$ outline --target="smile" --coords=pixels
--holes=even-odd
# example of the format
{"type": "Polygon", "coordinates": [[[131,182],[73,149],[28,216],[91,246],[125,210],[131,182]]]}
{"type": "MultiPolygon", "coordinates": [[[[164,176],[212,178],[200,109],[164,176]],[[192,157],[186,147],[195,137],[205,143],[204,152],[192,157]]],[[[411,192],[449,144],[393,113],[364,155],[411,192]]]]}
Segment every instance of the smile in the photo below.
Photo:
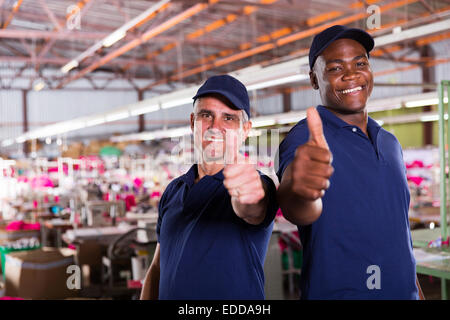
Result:
{"type": "Polygon", "coordinates": [[[339,90],[340,93],[347,94],[362,90],[364,86],[357,86],[359,87],[351,88],[352,89],[339,90]]]}
{"type": "Polygon", "coordinates": [[[225,141],[221,138],[218,138],[208,137],[204,140],[214,142],[222,142],[225,141]]]}

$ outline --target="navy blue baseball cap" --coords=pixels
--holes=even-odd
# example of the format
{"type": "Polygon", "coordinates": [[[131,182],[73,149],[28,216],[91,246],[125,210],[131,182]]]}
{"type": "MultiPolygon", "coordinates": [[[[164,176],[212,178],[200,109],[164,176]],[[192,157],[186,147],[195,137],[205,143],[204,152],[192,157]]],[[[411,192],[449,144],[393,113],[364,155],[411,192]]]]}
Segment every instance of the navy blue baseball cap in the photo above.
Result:
{"type": "Polygon", "coordinates": [[[317,58],[331,43],[338,39],[346,38],[354,40],[360,43],[366,50],[368,55],[374,46],[374,40],[370,34],[365,31],[361,29],[353,28],[349,28],[345,26],[339,25],[335,25],[331,27],[324,30],[315,36],[311,45],[309,53],[309,62],[311,71],[317,58]]]}
{"type": "Polygon", "coordinates": [[[198,89],[197,94],[193,97],[194,101],[198,98],[205,95],[213,93],[219,94],[223,96],[229,100],[233,105],[236,109],[244,110],[250,119],[250,106],[248,93],[246,87],[240,81],[233,77],[228,75],[216,75],[218,76],[213,76],[207,79],[205,83],[198,89]]]}

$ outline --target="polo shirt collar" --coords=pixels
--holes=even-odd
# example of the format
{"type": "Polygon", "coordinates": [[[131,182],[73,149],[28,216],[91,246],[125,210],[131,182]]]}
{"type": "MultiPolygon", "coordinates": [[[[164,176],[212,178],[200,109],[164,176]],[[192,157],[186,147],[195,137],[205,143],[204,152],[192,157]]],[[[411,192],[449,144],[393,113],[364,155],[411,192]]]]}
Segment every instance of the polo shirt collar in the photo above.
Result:
{"type": "MultiPolygon", "coordinates": [[[[198,169],[197,164],[194,164],[188,171],[187,173],[182,176],[182,180],[189,186],[192,186],[195,182],[195,180],[198,176],[198,169]]],[[[203,178],[210,177],[219,181],[223,181],[224,179],[223,173],[223,169],[214,175],[210,176],[206,176],[203,178]]]]}
{"type": "MultiPolygon", "coordinates": [[[[324,106],[320,104],[317,108],[320,115],[325,121],[325,125],[329,126],[333,128],[338,129],[348,127],[354,127],[344,121],[338,117],[324,106]]],[[[381,127],[376,121],[369,117],[368,118],[367,129],[369,133],[372,138],[376,138],[379,131],[381,127]]]]}
{"type": "Polygon", "coordinates": [[[316,110],[320,113],[321,118],[325,120],[324,124],[331,127],[335,129],[338,129],[351,126],[351,125],[347,123],[338,117],[324,106],[323,105],[319,105],[316,110]]]}

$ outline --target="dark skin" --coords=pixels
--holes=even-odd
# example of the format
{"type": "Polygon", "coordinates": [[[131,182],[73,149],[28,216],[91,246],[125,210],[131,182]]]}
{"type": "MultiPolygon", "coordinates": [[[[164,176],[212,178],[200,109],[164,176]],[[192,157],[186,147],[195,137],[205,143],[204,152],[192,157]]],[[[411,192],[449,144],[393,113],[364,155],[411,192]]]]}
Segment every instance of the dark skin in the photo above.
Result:
{"type": "MultiPolygon", "coordinates": [[[[319,91],[323,105],[347,123],[357,126],[367,134],[367,117],[366,102],[373,88],[373,77],[365,48],[357,41],[349,39],[338,39],[328,46],[317,59],[310,73],[310,79],[312,87],[319,91]]],[[[311,108],[308,112],[308,126],[311,133],[309,142],[298,147],[294,159],[286,169],[281,182],[278,195],[280,205],[286,218],[293,223],[299,225],[310,225],[319,218],[322,211],[322,198],[330,184],[329,180],[334,170],[331,164],[332,156],[324,137],[320,118],[315,109],[311,108]]]]}
{"type": "Polygon", "coordinates": [[[373,89],[373,76],[365,48],[357,41],[350,39],[338,39],[331,44],[317,59],[313,69],[310,73],[310,79],[312,87],[319,91],[323,105],[325,106],[338,117],[344,121],[352,125],[357,126],[367,135],[367,123],[368,115],[366,107],[366,103],[373,89]],[[356,91],[345,93],[346,89],[352,89],[356,91]]]}
{"type": "MultiPolygon", "coordinates": [[[[338,39],[329,45],[316,60],[313,68],[310,72],[310,81],[313,88],[319,91],[323,105],[341,119],[349,124],[359,127],[367,136],[368,113],[366,107],[366,103],[373,89],[373,76],[365,48],[357,41],[350,39],[338,39]]],[[[310,225],[318,219],[322,212],[322,198],[330,184],[329,179],[333,173],[332,156],[323,133],[321,119],[314,107],[307,110],[308,127],[310,132],[310,138],[308,142],[298,147],[293,161],[289,164],[284,173],[277,193],[280,206],[286,219],[297,225],[310,225]]],[[[416,278],[420,299],[425,299],[419,284],[416,278]]]]}

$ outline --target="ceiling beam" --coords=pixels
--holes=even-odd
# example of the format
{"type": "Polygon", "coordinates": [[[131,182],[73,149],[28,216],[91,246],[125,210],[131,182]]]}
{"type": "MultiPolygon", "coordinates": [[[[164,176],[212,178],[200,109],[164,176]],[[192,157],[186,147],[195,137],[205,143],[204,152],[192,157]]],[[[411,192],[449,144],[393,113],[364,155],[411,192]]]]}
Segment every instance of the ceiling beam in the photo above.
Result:
{"type": "Polygon", "coordinates": [[[21,39],[46,39],[44,38],[63,40],[98,40],[106,37],[109,33],[97,32],[74,31],[66,30],[61,32],[51,31],[25,30],[18,30],[8,29],[6,30],[0,30],[0,38],[21,39]]]}
{"type": "Polygon", "coordinates": [[[57,88],[61,88],[69,83],[78,79],[93,71],[98,68],[121,55],[135,48],[160,34],[183,21],[207,9],[211,5],[221,0],[209,0],[208,3],[199,3],[180,13],[174,17],[166,21],[155,27],[149,29],[137,39],[129,42],[118,49],[113,51],[82,70],[70,76],[59,84],[57,88]]]}
{"type": "MultiPolygon", "coordinates": [[[[156,85],[159,85],[167,83],[171,81],[178,81],[187,77],[240,60],[280,47],[293,42],[313,36],[333,25],[338,24],[348,24],[365,18],[370,15],[364,10],[358,13],[316,26],[306,30],[293,33],[293,30],[286,30],[282,37],[275,39],[277,40],[265,39],[266,43],[252,48],[250,43],[246,43],[239,52],[234,52],[227,56],[217,58],[211,62],[202,64],[195,68],[183,71],[177,70],[169,77],[156,82],[143,89],[146,90],[156,85]]],[[[409,4],[417,2],[419,0],[400,0],[379,7],[381,12],[383,12],[408,5],[409,4]]]]}
{"type": "Polygon", "coordinates": [[[6,21],[3,23],[2,28],[2,29],[6,29],[7,27],[10,23],[14,17],[15,14],[19,9],[23,1],[24,0],[19,0],[14,3],[14,4],[11,12],[6,21]]]}
{"type": "MultiPolygon", "coordinates": [[[[236,21],[239,17],[248,16],[258,11],[259,7],[252,5],[246,5],[237,13],[233,13],[229,14],[225,17],[214,21],[210,23],[204,27],[197,29],[184,36],[182,42],[189,42],[211,32],[215,31],[232,23],[236,21]]],[[[147,60],[151,60],[157,56],[170,51],[175,48],[180,41],[175,41],[170,43],[159,49],[149,53],[145,56],[147,60]]],[[[258,0],[258,4],[263,4],[266,6],[274,3],[279,0],[258,0]]],[[[127,69],[132,66],[128,65],[124,67],[127,69]]]]}

